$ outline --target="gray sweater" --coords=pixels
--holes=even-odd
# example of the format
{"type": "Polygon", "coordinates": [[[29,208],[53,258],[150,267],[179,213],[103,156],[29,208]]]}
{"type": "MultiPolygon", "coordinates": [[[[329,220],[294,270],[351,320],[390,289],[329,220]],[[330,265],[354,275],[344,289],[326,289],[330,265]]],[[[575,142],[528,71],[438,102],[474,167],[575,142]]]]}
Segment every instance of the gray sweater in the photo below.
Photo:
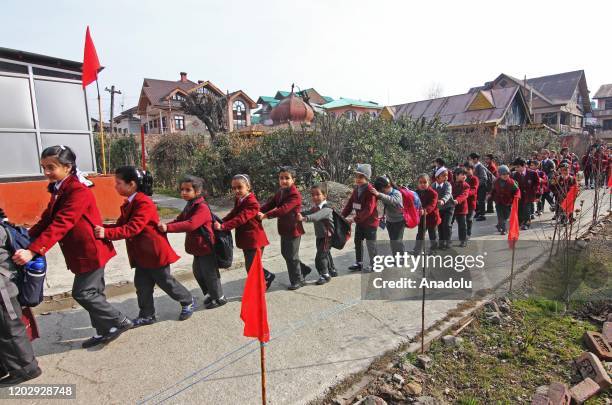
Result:
{"type": "Polygon", "coordinates": [[[395,223],[404,221],[403,210],[403,199],[401,194],[399,190],[393,188],[389,194],[382,193],[382,192],[378,194],[378,198],[382,201],[387,222],[395,223]]]}
{"type": "Polygon", "coordinates": [[[11,255],[6,247],[7,239],[7,235],[4,227],[0,226],[0,277],[4,277],[3,278],[4,283],[0,283],[1,284],[5,284],[8,291],[10,297],[14,297],[18,295],[18,290],[16,285],[10,281],[9,275],[11,271],[15,269],[15,267],[11,259],[11,255]]]}
{"type": "Polygon", "coordinates": [[[322,208],[320,209],[316,206],[302,212],[303,217],[306,222],[313,222],[314,225],[315,235],[318,238],[322,238],[328,236],[327,231],[328,227],[333,227],[333,212],[332,208],[324,204],[322,208]]]}
{"type": "Polygon", "coordinates": [[[439,209],[442,210],[448,209],[454,206],[454,201],[452,197],[452,185],[447,181],[440,185],[436,182],[432,183],[432,188],[436,191],[438,195],[438,199],[439,209]]]}

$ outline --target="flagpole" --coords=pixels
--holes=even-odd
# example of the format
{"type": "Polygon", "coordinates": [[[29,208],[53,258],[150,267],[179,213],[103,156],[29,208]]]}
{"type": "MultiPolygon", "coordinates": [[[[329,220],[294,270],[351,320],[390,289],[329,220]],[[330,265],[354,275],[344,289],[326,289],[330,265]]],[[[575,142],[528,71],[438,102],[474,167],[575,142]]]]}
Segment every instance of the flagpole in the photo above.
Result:
{"type": "Polygon", "coordinates": [[[106,169],[105,148],[104,132],[103,123],[102,110],[101,103],[101,99],[98,80],[96,76],[96,82],[97,94],[99,114],[100,138],[101,151],[102,169],[103,174],[107,173],[106,169]]]}
{"type": "MultiPolygon", "coordinates": [[[[424,345],[425,323],[425,295],[426,297],[425,283],[423,283],[422,295],[421,316],[421,353],[424,354],[424,345]]],[[[426,224],[426,216],[425,211],[421,217],[421,221],[423,228],[423,238],[425,238],[426,224]]],[[[426,276],[426,260],[425,260],[422,267],[423,271],[423,280],[426,276]]]]}
{"type": "Polygon", "coordinates": [[[515,245],[516,241],[513,241],[512,251],[511,266],[510,282],[509,291],[510,295],[512,293],[513,277],[514,268],[515,258],[515,245]]]}
{"type": "Polygon", "coordinates": [[[265,363],[265,343],[260,341],[260,354],[261,372],[262,404],[266,405],[266,384],[265,363]]]}

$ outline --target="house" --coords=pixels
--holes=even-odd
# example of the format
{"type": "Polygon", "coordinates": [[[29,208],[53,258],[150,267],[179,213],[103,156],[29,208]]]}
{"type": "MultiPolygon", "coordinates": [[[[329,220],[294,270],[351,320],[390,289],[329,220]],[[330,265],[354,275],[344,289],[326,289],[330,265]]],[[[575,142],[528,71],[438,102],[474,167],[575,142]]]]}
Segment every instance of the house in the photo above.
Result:
{"type": "Polygon", "coordinates": [[[339,117],[343,116],[349,119],[354,120],[358,119],[361,115],[366,114],[374,117],[378,116],[383,108],[383,106],[371,101],[365,101],[346,98],[341,98],[321,105],[321,108],[328,113],[339,117]]]}
{"type": "Polygon", "coordinates": [[[125,134],[139,134],[141,129],[141,120],[137,113],[137,105],[124,111],[119,115],[113,118],[114,122],[114,126],[113,128],[116,133],[125,134]]]}
{"type": "Polygon", "coordinates": [[[608,139],[612,139],[612,84],[606,84],[601,86],[592,98],[597,101],[597,105],[593,112],[593,116],[597,121],[597,125],[600,137],[608,139]]]}
{"type": "MultiPolygon", "coordinates": [[[[286,91],[278,90],[274,96],[260,96],[257,100],[257,104],[262,107],[253,113],[254,123],[259,123],[267,125],[273,125],[273,121],[270,116],[272,111],[280,102],[288,97],[292,94],[292,91],[286,91]]],[[[321,106],[334,100],[331,97],[322,95],[313,88],[304,89],[293,93],[297,96],[300,97],[312,107],[314,111],[321,112],[321,106]]]]}
{"type": "Polygon", "coordinates": [[[385,107],[381,112],[381,117],[385,119],[399,119],[403,117],[408,117],[414,120],[420,120],[431,121],[437,119],[452,130],[471,130],[481,128],[488,130],[494,135],[500,130],[508,129],[514,127],[527,125],[532,122],[529,113],[528,106],[519,86],[512,87],[484,89],[468,93],[414,102],[385,107]]]}
{"type": "Polygon", "coordinates": [[[240,90],[227,94],[222,91],[210,81],[203,81],[193,82],[187,78],[187,73],[181,71],[179,80],[175,81],[152,79],[145,78],[143,84],[136,112],[140,117],[140,121],[144,128],[146,133],[153,134],[176,133],[201,133],[206,131],[205,125],[195,116],[187,114],[182,110],[182,103],[191,92],[208,93],[220,98],[227,98],[227,110],[225,114],[226,120],[225,127],[230,132],[251,124],[250,120],[251,110],[258,106],[247,94],[240,90]]]}
{"type": "Polygon", "coordinates": [[[483,86],[470,89],[470,93],[486,90],[514,87],[519,86],[524,97],[528,103],[531,116],[534,123],[543,125],[563,134],[582,134],[585,128],[585,117],[592,112],[589,97],[589,92],[584,71],[579,70],[569,72],[521,80],[504,73],[500,74],[497,78],[483,86]]]}

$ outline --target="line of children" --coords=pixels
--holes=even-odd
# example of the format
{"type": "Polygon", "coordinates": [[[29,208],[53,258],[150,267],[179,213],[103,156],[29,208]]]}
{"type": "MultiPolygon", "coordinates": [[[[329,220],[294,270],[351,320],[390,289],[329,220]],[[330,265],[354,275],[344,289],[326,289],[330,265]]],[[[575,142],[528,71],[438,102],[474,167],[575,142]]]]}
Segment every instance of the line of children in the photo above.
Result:
{"type": "Polygon", "coordinates": [[[208,310],[224,305],[227,301],[223,293],[219,268],[213,249],[215,241],[215,236],[213,230],[213,219],[212,212],[205,198],[206,192],[203,179],[193,176],[185,176],[180,183],[180,195],[187,203],[180,215],[174,220],[166,224],[160,222],[157,227],[161,232],[174,233],[186,233],[185,242],[185,251],[194,256],[192,267],[193,274],[205,297],[203,303],[208,310]]]}
{"type": "Polygon", "coordinates": [[[95,233],[97,238],[110,241],[125,240],[129,260],[131,267],[135,268],[134,281],[139,309],[139,316],[132,321],[134,327],[149,325],[156,322],[156,315],[153,294],[156,285],[181,305],[179,320],[186,320],[192,316],[195,304],[195,300],[190,292],[171,275],[170,265],[180,259],[172,248],[165,234],[157,228],[160,221],[156,206],[149,196],[152,190],[146,190],[145,174],[133,166],[124,166],[116,169],[115,174],[115,190],[128,200],[121,206],[121,214],[116,223],[95,227],[95,233]]]}
{"type": "Polygon", "coordinates": [[[389,235],[391,250],[392,254],[401,253],[404,251],[403,240],[404,231],[406,227],[406,223],[403,211],[403,198],[396,185],[392,183],[389,178],[385,176],[380,176],[374,182],[374,189],[368,189],[377,199],[382,201],[384,210],[379,226],[386,227],[389,235]]]}
{"type": "Polygon", "coordinates": [[[296,290],[300,288],[304,285],[304,277],[312,271],[300,261],[299,252],[301,237],[305,232],[301,222],[297,219],[302,207],[302,197],[295,184],[296,174],[294,170],[287,167],[282,167],[278,173],[279,189],[260,209],[257,218],[260,221],[267,219],[277,218],[277,229],[280,236],[281,253],[286,263],[290,282],[289,290],[296,290]]]}
{"type": "Polygon", "coordinates": [[[372,268],[374,258],[376,255],[376,248],[377,228],[379,224],[379,219],[377,209],[377,200],[374,194],[370,190],[374,187],[369,183],[372,172],[371,165],[367,164],[358,164],[354,173],[355,185],[352,193],[350,197],[342,211],[342,215],[350,222],[356,223],[354,238],[356,262],[348,268],[352,271],[360,271],[372,268]],[[364,239],[366,242],[370,263],[369,268],[363,265],[363,243],[364,239]],[[353,213],[355,213],[352,218],[346,218],[353,213]]]}
{"type": "Polygon", "coordinates": [[[298,221],[313,222],[316,240],[316,248],[315,265],[320,277],[316,282],[317,285],[321,285],[330,281],[331,277],[335,277],[338,275],[334,265],[333,259],[330,250],[331,249],[330,240],[333,230],[333,209],[327,205],[327,191],[323,189],[320,185],[315,185],[311,187],[310,192],[313,206],[309,210],[305,210],[298,214],[298,221]]]}

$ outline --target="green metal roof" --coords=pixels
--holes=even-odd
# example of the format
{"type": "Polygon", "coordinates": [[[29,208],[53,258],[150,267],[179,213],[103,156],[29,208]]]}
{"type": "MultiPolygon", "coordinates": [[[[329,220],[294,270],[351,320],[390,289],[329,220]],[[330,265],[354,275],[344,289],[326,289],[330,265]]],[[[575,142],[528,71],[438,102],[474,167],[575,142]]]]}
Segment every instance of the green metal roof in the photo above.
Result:
{"type": "Polygon", "coordinates": [[[252,125],[260,123],[261,119],[261,116],[259,115],[251,115],[251,123],[252,125]]]}
{"type": "Polygon", "coordinates": [[[344,98],[340,98],[340,99],[329,102],[320,107],[327,109],[343,107],[350,106],[362,107],[367,108],[382,108],[382,106],[376,103],[370,101],[366,101],[344,98]]]}

